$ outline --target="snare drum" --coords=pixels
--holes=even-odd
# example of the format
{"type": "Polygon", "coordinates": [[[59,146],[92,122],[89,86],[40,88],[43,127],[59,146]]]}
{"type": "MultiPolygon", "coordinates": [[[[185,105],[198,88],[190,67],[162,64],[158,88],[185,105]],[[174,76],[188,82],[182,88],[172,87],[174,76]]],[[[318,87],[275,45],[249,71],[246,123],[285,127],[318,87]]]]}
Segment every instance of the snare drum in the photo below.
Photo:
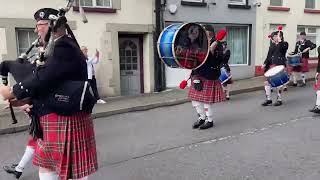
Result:
{"type": "Polygon", "coordinates": [[[164,29],[160,35],[157,43],[157,47],[159,56],[164,63],[168,66],[172,68],[176,68],[195,69],[199,68],[200,66],[204,64],[209,54],[208,38],[204,28],[200,25],[195,23],[187,23],[183,24],[178,22],[177,24],[173,24],[164,29]]]}
{"type": "Polygon", "coordinates": [[[277,87],[282,86],[288,83],[289,81],[289,76],[287,72],[285,71],[285,67],[282,65],[278,65],[280,66],[276,66],[268,70],[264,75],[267,79],[269,83],[272,87],[277,87]]]}
{"type": "Polygon", "coordinates": [[[224,67],[220,69],[220,71],[221,75],[220,75],[219,79],[221,83],[222,84],[223,84],[228,81],[232,77],[230,73],[228,73],[226,69],[224,67]]]}
{"type": "Polygon", "coordinates": [[[301,65],[301,59],[300,55],[294,55],[290,57],[288,57],[288,63],[289,65],[295,67],[293,66],[297,66],[301,65]]]}

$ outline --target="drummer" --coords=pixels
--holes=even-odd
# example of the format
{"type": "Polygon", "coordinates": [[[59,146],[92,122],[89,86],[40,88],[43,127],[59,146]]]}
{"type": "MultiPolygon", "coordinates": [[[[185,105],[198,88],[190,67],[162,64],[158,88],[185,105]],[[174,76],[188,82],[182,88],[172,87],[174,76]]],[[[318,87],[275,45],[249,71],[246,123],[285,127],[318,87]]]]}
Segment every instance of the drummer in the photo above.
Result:
{"type": "Polygon", "coordinates": [[[210,52],[208,58],[203,65],[196,69],[192,71],[191,75],[191,79],[192,83],[188,95],[192,102],[192,104],[199,116],[199,119],[193,124],[193,128],[206,129],[210,128],[214,126],[213,117],[213,104],[224,101],[225,97],[220,81],[218,79],[220,75],[220,66],[223,60],[223,48],[221,42],[217,41],[217,40],[221,39],[218,32],[216,41],[213,26],[205,26],[210,42],[209,50],[210,52]]]}
{"type": "Polygon", "coordinates": [[[290,53],[291,55],[296,54],[301,55],[302,59],[301,61],[302,65],[293,67],[292,71],[293,79],[293,86],[297,86],[302,87],[306,85],[306,80],[305,73],[308,72],[309,72],[308,62],[309,58],[309,51],[314,49],[315,47],[316,49],[316,44],[312,43],[311,41],[306,39],[306,34],[305,32],[301,32],[300,35],[299,40],[296,44],[294,52],[290,53]],[[298,74],[299,74],[302,80],[302,84],[297,85],[297,78],[298,74]]]}
{"type": "MultiPolygon", "coordinates": [[[[273,35],[272,40],[271,38],[272,43],[270,45],[266,60],[264,62],[263,66],[264,68],[265,73],[266,72],[271,68],[275,66],[281,65],[286,66],[286,53],[288,48],[288,44],[284,39],[283,32],[281,31],[277,31],[271,34],[273,35]]],[[[265,80],[264,85],[265,89],[266,99],[262,104],[262,106],[267,106],[272,104],[271,95],[271,86],[267,80],[265,80]]],[[[277,98],[275,104],[274,102],[274,106],[278,106],[282,105],[282,100],[281,95],[282,91],[282,87],[278,87],[277,90],[277,98]]]]}
{"type": "MultiPolygon", "coordinates": [[[[231,53],[231,52],[227,45],[227,41],[223,41],[222,43],[223,47],[223,58],[222,67],[224,67],[229,75],[231,75],[231,69],[230,71],[229,61],[231,53]]],[[[233,82],[231,77],[229,80],[222,84],[223,86],[223,87],[226,97],[227,100],[230,100],[230,95],[231,85],[233,82]]]]}

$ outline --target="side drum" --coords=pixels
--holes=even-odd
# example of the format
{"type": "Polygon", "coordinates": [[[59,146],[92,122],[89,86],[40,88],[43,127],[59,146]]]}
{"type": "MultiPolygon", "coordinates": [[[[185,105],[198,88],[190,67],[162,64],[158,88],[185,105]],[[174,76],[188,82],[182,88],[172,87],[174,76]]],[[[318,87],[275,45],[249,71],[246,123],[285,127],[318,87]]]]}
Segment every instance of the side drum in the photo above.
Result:
{"type": "Polygon", "coordinates": [[[183,24],[178,22],[177,24],[173,24],[165,28],[160,35],[158,40],[157,47],[159,56],[164,63],[169,67],[173,68],[196,69],[204,64],[209,54],[208,38],[204,28],[200,25],[195,23],[187,23],[183,24]]]}
{"type": "Polygon", "coordinates": [[[264,75],[265,76],[272,87],[279,87],[284,85],[288,83],[289,81],[289,76],[287,72],[285,71],[285,67],[282,65],[278,65],[280,66],[276,66],[268,70],[264,75]]]}

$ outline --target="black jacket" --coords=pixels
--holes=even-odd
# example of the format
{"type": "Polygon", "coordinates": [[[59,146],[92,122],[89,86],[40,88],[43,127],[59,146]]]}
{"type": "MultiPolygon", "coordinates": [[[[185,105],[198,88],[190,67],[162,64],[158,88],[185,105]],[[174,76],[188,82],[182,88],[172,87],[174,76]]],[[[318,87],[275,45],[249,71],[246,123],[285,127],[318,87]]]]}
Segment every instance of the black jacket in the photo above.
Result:
{"type": "Polygon", "coordinates": [[[230,72],[229,61],[231,53],[232,52],[228,49],[224,52],[223,56],[222,67],[225,67],[228,72],[230,72]]]}
{"type": "MultiPolygon", "coordinates": [[[[294,54],[296,54],[303,51],[304,50],[308,48],[310,48],[310,50],[314,50],[312,49],[316,48],[316,44],[312,43],[310,40],[306,40],[303,42],[300,41],[296,42],[295,51],[294,49],[294,54]]],[[[309,58],[309,52],[309,51],[302,54],[302,58],[309,58]]]]}
{"type": "MultiPolygon", "coordinates": [[[[203,65],[196,69],[192,71],[192,76],[197,75],[198,75],[208,80],[216,80],[219,78],[220,74],[220,70],[221,64],[223,60],[223,47],[221,43],[219,41],[213,55],[210,50],[208,57],[206,61],[203,65]]],[[[211,42],[210,44],[212,44],[211,42]]]]}
{"type": "Polygon", "coordinates": [[[266,60],[264,61],[265,67],[265,71],[267,71],[270,67],[272,65],[286,65],[286,54],[288,47],[288,43],[284,41],[277,44],[272,43],[271,45],[270,45],[266,60]]]}
{"type": "Polygon", "coordinates": [[[86,59],[80,49],[75,43],[72,39],[67,36],[63,36],[56,41],[54,47],[53,55],[48,58],[44,66],[40,68],[31,75],[26,78],[22,81],[13,86],[13,93],[18,99],[22,99],[28,97],[32,98],[33,106],[38,115],[43,115],[48,114],[53,112],[46,104],[44,100],[48,94],[52,92],[63,82],[68,80],[75,81],[87,81],[87,70],[86,59]]]}

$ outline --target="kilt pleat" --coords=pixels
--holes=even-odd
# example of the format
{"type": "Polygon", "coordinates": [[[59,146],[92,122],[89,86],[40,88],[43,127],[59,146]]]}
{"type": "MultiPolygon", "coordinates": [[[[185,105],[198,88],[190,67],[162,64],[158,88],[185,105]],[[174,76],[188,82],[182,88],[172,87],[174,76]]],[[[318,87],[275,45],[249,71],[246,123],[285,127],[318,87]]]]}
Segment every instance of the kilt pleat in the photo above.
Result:
{"type": "Polygon", "coordinates": [[[79,179],[94,173],[98,168],[96,146],[94,132],[93,121],[90,114],[86,113],[77,113],[71,116],[61,116],[53,113],[40,117],[40,123],[43,130],[43,140],[38,138],[33,164],[37,166],[49,169],[56,172],[60,176],[61,180],[72,179],[79,179]]]}
{"type": "Polygon", "coordinates": [[[197,101],[205,103],[216,103],[220,102],[225,101],[225,95],[221,84],[219,80],[208,80],[201,77],[194,77],[191,79],[198,78],[196,79],[201,79],[203,84],[203,89],[200,91],[195,90],[193,86],[193,82],[192,80],[191,86],[188,93],[188,97],[193,101],[197,101]]]}

